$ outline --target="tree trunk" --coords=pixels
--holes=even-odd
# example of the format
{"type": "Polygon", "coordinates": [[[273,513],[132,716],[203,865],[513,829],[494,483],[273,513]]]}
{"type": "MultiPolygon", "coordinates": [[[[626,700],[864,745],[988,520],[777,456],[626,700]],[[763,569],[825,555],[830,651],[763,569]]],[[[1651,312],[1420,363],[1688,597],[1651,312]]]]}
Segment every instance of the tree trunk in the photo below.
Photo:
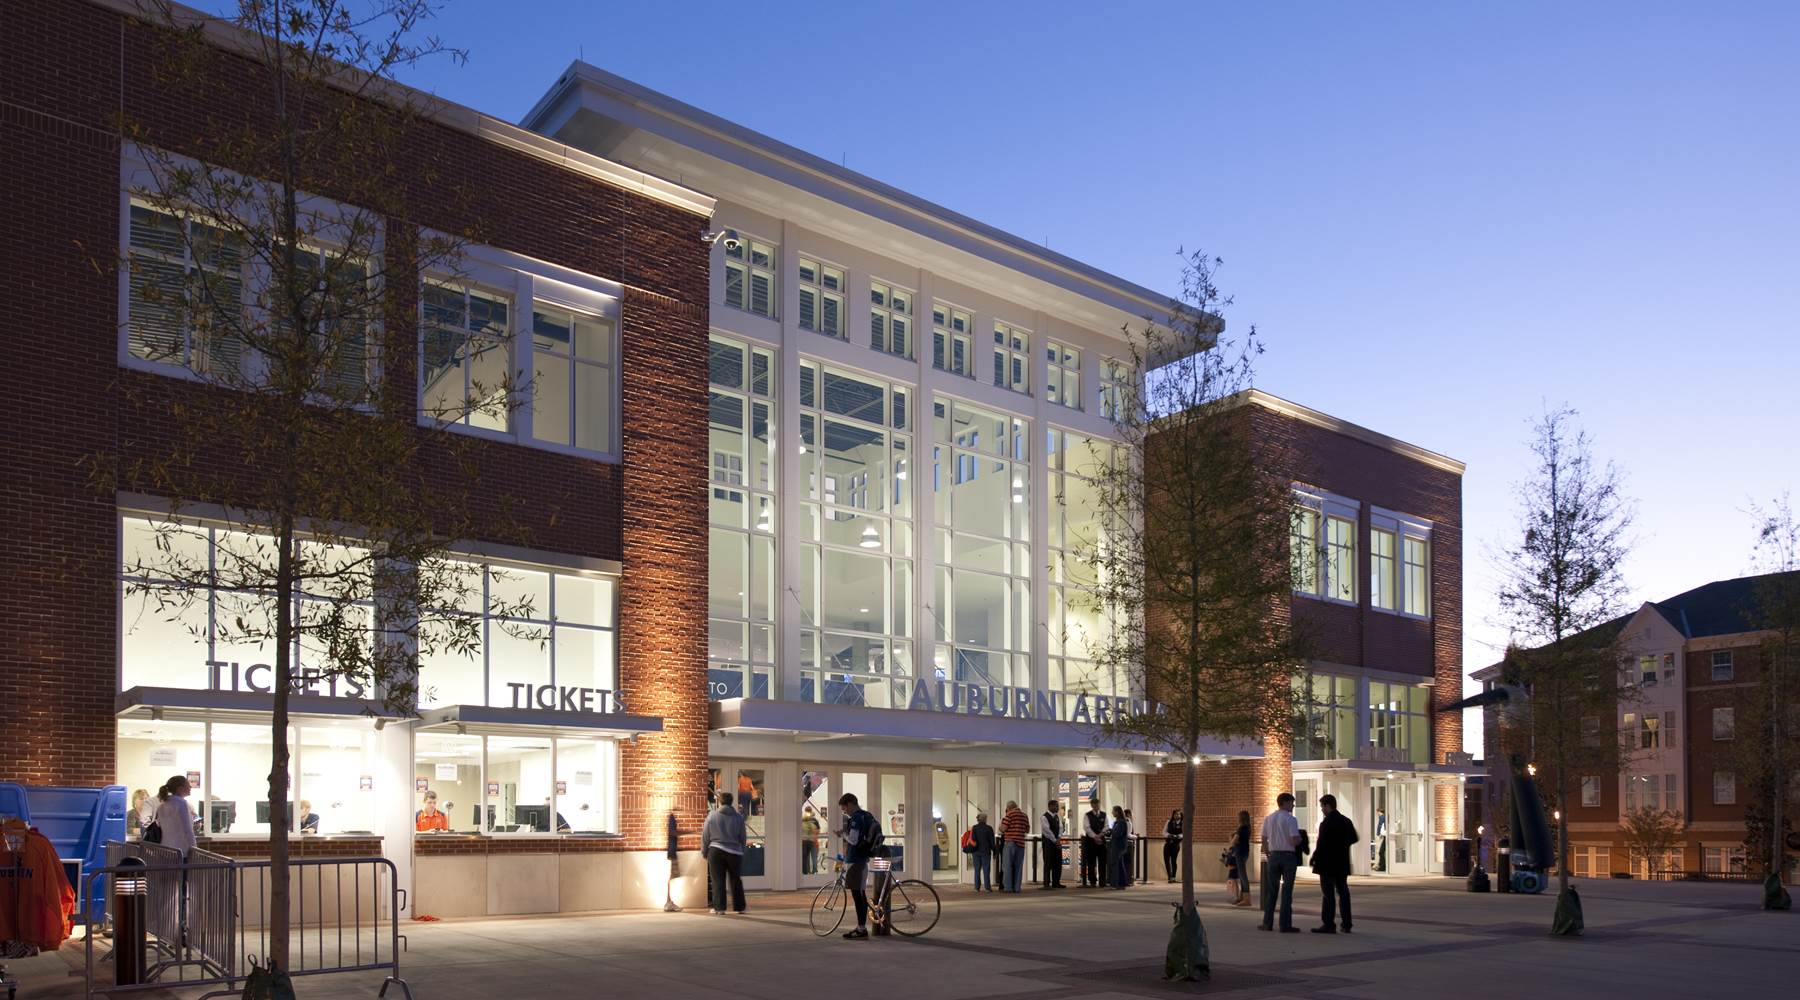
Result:
{"type": "Polygon", "coordinates": [[[287,735],[292,674],[294,563],[294,531],[291,517],[283,516],[280,523],[276,594],[276,668],[271,721],[272,748],[269,781],[270,852],[269,897],[269,962],[271,968],[289,970],[290,898],[288,792],[290,781],[287,735]]]}
{"type": "Polygon", "coordinates": [[[1208,979],[1210,973],[1209,948],[1197,908],[1193,875],[1193,856],[1195,788],[1197,741],[1191,740],[1184,761],[1182,869],[1182,903],[1175,908],[1174,923],[1165,956],[1165,979],[1173,981],[1190,981],[1208,979]]]}

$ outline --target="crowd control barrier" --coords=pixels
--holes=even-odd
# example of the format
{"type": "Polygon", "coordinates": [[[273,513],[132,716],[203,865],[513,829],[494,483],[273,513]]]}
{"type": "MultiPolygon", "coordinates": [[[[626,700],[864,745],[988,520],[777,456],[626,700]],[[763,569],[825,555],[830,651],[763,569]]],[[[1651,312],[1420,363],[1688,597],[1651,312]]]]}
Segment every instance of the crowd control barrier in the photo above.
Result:
{"type": "MultiPolygon", "coordinates": [[[[90,884],[122,875],[119,892],[105,901],[115,930],[114,949],[101,954],[93,934],[86,938],[85,977],[87,997],[123,995],[141,991],[213,987],[203,998],[239,994],[255,963],[266,965],[271,946],[268,922],[270,861],[233,859],[195,849],[184,863],[176,851],[154,843],[108,843],[105,866],[85,873],[90,884]]],[[[399,969],[404,939],[398,930],[405,890],[397,885],[394,864],[382,857],[289,860],[289,960],[283,971],[295,978],[343,973],[385,971],[380,996],[396,985],[407,1000],[413,996],[399,969]]]]}

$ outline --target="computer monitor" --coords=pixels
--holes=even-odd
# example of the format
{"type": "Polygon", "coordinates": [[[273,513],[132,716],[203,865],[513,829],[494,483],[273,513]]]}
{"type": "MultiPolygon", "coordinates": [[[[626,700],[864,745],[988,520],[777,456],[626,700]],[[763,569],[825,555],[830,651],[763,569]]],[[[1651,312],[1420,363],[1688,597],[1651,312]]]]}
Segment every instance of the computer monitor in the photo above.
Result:
{"type": "Polygon", "coordinates": [[[235,820],[235,801],[209,801],[208,808],[210,818],[210,831],[214,834],[222,834],[229,833],[235,820]]]}
{"type": "Polygon", "coordinates": [[[521,805],[515,806],[515,824],[529,828],[538,832],[550,832],[550,807],[546,804],[540,805],[521,805]]]}
{"type": "MultiPolygon", "coordinates": [[[[477,829],[482,829],[481,823],[483,806],[479,803],[472,805],[472,822],[477,829]]],[[[485,807],[486,812],[487,828],[491,829],[494,823],[495,815],[495,808],[492,804],[485,807]]]]}
{"type": "MultiPolygon", "coordinates": [[[[256,822],[263,824],[269,824],[271,815],[270,804],[269,800],[259,800],[256,805],[256,822]]],[[[290,802],[287,809],[290,833],[294,830],[297,819],[294,810],[294,805],[290,802]]]]}

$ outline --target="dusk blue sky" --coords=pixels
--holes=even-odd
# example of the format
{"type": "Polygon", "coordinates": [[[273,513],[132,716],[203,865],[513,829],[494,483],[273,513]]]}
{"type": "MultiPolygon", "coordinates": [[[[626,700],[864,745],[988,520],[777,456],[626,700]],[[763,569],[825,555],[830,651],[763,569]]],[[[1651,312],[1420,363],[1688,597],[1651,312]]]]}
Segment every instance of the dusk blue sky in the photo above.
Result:
{"type": "Polygon", "coordinates": [[[1800,4],[1589,3],[1503,4],[1093,3],[727,4],[460,3],[443,12],[433,30],[471,53],[465,67],[441,62],[404,75],[409,83],[516,122],[576,57],[1152,288],[1176,288],[1181,246],[1222,255],[1234,326],[1255,324],[1268,344],[1258,381],[1266,390],[1465,461],[1466,670],[1492,662],[1507,633],[1496,620],[1490,555],[1514,524],[1512,484],[1527,472],[1527,421],[1548,403],[1573,405],[1638,502],[1638,545],[1627,567],[1636,604],[1747,570],[1753,536],[1746,508],[1796,486],[1800,336],[1800,4]]]}

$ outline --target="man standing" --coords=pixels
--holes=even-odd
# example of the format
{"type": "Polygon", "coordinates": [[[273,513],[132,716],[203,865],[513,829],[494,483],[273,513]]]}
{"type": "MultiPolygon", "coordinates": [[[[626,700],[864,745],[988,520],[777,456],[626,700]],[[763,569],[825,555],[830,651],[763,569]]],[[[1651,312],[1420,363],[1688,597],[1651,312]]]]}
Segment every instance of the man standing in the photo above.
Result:
{"type": "Polygon", "coordinates": [[[1029,829],[1029,820],[1015,801],[1008,801],[1000,830],[1003,842],[1002,888],[1004,892],[1017,893],[1021,890],[1025,842],[1029,829]]]}
{"type": "Polygon", "coordinates": [[[857,926],[842,936],[848,939],[863,939],[868,937],[867,923],[869,904],[866,892],[866,881],[869,861],[882,837],[878,822],[873,814],[861,808],[856,794],[846,792],[839,799],[840,812],[843,816],[843,823],[838,832],[844,844],[844,852],[848,865],[844,875],[855,907],[857,926]]]}
{"type": "Polygon", "coordinates": [[[1064,887],[1061,881],[1062,873],[1062,857],[1061,844],[1062,824],[1057,802],[1051,801],[1040,819],[1040,833],[1044,875],[1042,889],[1060,889],[1064,887]]]}
{"type": "Polygon", "coordinates": [[[1102,860],[1107,818],[1096,797],[1090,800],[1090,810],[1086,813],[1081,842],[1081,886],[1086,887],[1100,887],[1102,860]]]}
{"type": "Polygon", "coordinates": [[[1350,872],[1352,846],[1358,842],[1358,835],[1351,820],[1337,810],[1335,796],[1327,794],[1320,797],[1319,804],[1323,813],[1311,867],[1319,877],[1323,896],[1321,925],[1312,929],[1314,933],[1336,933],[1335,911],[1340,909],[1343,933],[1351,933],[1352,919],[1347,877],[1350,872]]]}
{"type": "Polygon", "coordinates": [[[728,886],[733,912],[742,914],[746,908],[741,872],[743,855],[747,844],[747,832],[743,815],[734,807],[731,792],[721,791],[718,795],[718,807],[706,818],[701,835],[701,850],[707,862],[712,885],[711,912],[716,915],[725,912],[728,886]]]}
{"type": "Polygon", "coordinates": [[[1295,799],[1291,793],[1283,792],[1277,798],[1278,808],[1265,817],[1261,830],[1262,852],[1267,864],[1267,882],[1264,888],[1264,908],[1260,930],[1274,931],[1274,913],[1278,888],[1280,911],[1280,932],[1285,933],[1299,932],[1292,924],[1292,892],[1297,873],[1301,835],[1293,811],[1295,799]]]}

